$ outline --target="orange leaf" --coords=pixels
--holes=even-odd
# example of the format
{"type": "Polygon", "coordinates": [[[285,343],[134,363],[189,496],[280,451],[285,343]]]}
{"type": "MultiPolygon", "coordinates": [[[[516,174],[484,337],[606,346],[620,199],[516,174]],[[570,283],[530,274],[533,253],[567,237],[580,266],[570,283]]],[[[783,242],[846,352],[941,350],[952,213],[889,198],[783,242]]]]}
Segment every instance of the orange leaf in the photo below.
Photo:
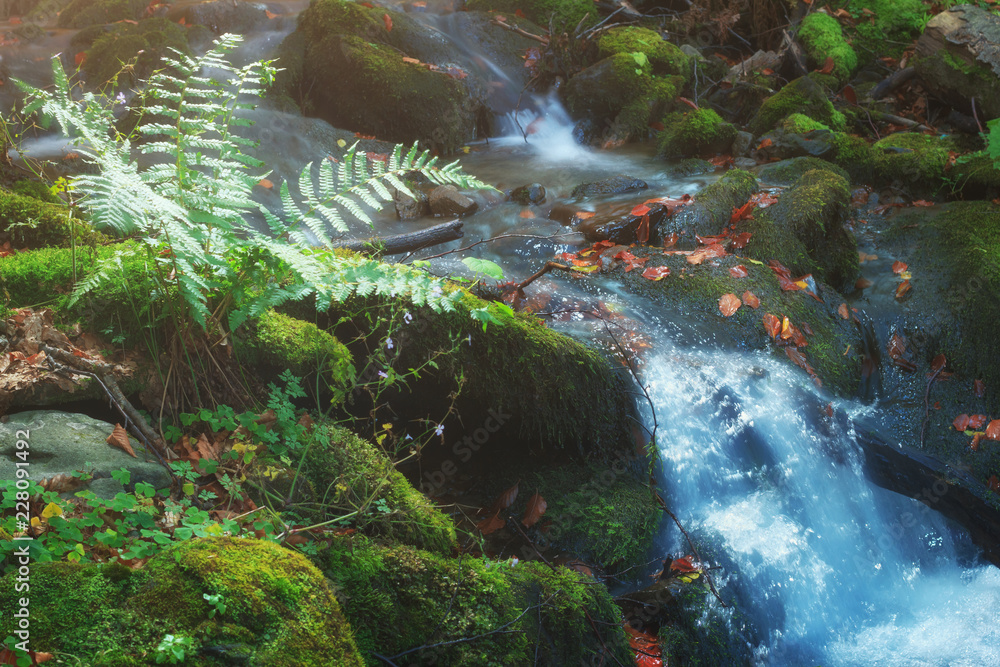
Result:
{"type": "Polygon", "coordinates": [[[743,265],[738,265],[730,268],[729,271],[731,277],[739,279],[748,277],[748,272],[747,268],[743,265]]]}
{"type": "Polygon", "coordinates": [[[266,189],[273,189],[273,182],[268,179],[261,179],[258,183],[258,185],[266,189]]]}
{"type": "Polygon", "coordinates": [[[757,150],[761,150],[769,147],[773,145],[773,141],[769,138],[764,138],[760,143],[757,148],[757,150]]]}
{"type": "Polygon", "coordinates": [[[919,207],[930,207],[934,206],[934,203],[926,200],[916,200],[912,202],[912,206],[919,207]]]}
{"type": "Polygon", "coordinates": [[[85,62],[87,57],[87,53],[83,51],[76,53],[74,57],[74,61],[77,66],[81,66],[85,62]]]}
{"type": "Polygon", "coordinates": [[[862,290],[872,286],[872,281],[864,277],[861,277],[856,281],[855,286],[856,289],[860,289],[862,290]]]}
{"type": "Polygon", "coordinates": [[[752,199],[741,207],[734,207],[729,223],[733,224],[742,220],[754,219],[751,213],[756,206],[756,204],[752,199]]]}
{"type": "Polygon", "coordinates": [[[697,104],[686,98],[682,97],[678,97],[677,100],[689,106],[695,110],[700,110],[697,104]]]}
{"type": "Polygon", "coordinates": [[[670,268],[665,266],[660,266],[658,267],[650,267],[644,270],[642,277],[649,280],[658,281],[670,275],[670,268]]]}
{"type": "Polygon", "coordinates": [[[907,264],[898,260],[893,263],[892,268],[893,273],[898,275],[904,271],[908,268],[907,264]]]}
{"type": "Polygon", "coordinates": [[[744,249],[753,235],[749,232],[743,232],[734,236],[733,236],[730,242],[730,249],[744,249]]]}
{"type": "Polygon", "coordinates": [[[403,58],[402,56],[402,62],[411,64],[415,64],[419,65],[422,64],[420,60],[415,58],[409,57],[404,56],[403,58]]]}
{"type": "Polygon", "coordinates": [[[488,535],[504,527],[506,522],[502,519],[500,519],[498,513],[477,523],[477,529],[484,535],[488,535]]]}
{"type": "Polygon", "coordinates": [[[530,208],[523,208],[519,214],[519,217],[523,219],[530,219],[536,216],[530,208]]]}
{"type": "Polygon", "coordinates": [[[22,24],[22,20],[18,17],[10,17],[8,22],[12,25],[18,25],[22,24]]]}
{"type": "Polygon", "coordinates": [[[129,441],[129,438],[124,428],[120,425],[116,424],[112,434],[107,438],[106,442],[111,445],[122,449],[133,457],[137,457],[129,441]]]}
{"type": "Polygon", "coordinates": [[[275,18],[279,15],[268,10],[265,10],[265,14],[268,19],[273,19],[275,18]]]}
{"type": "Polygon", "coordinates": [[[796,347],[805,347],[808,343],[801,331],[793,324],[787,316],[784,316],[782,322],[782,327],[780,335],[782,340],[791,340],[796,347]]]}
{"type": "Polygon", "coordinates": [[[985,385],[982,380],[976,379],[973,384],[973,391],[976,396],[981,398],[985,396],[985,385]]]}
{"type": "Polygon", "coordinates": [[[986,438],[992,440],[1000,440],[1000,420],[992,420],[986,428],[985,435],[986,438]]]}
{"type": "Polygon", "coordinates": [[[967,414],[963,413],[955,418],[953,421],[953,426],[955,430],[963,432],[968,430],[970,418],[967,414]]]}
{"type": "Polygon", "coordinates": [[[763,325],[770,338],[774,338],[778,336],[781,330],[781,320],[776,316],[770,313],[768,313],[763,316],[763,325]]]}
{"type": "Polygon", "coordinates": [[[679,239],[679,235],[675,232],[674,232],[664,239],[664,248],[670,248],[676,245],[679,239]]]}
{"type": "Polygon", "coordinates": [[[817,70],[820,74],[831,74],[835,66],[833,58],[828,56],[825,61],[823,67],[817,70]]]}
{"type": "Polygon", "coordinates": [[[849,319],[849,313],[848,308],[846,303],[842,303],[837,310],[838,314],[845,320],[849,319]]]}
{"type": "Polygon", "coordinates": [[[981,429],[989,421],[987,416],[979,414],[969,416],[968,429],[977,430],[981,429]]]}
{"type": "Polygon", "coordinates": [[[649,214],[643,215],[637,228],[635,234],[636,239],[639,244],[644,244],[648,241],[650,234],[650,223],[649,214]]]}
{"type": "Polygon", "coordinates": [[[911,284],[909,280],[905,280],[901,283],[900,283],[895,292],[895,298],[900,299],[904,297],[911,289],[911,284]]]}
{"type": "Polygon", "coordinates": [[[742,303],[736,295],[731,293],[727,293],[722,296],[719,301],[719,308],[723,315],[727,317],[732,316],[740,307],[742,303]]]}
{"type": "Polygon", "coordinates": [[[636,216],[643,216],[647,215],[651,211],[650,207],[644,204],[642,204],[634,207],[631,211],[631,215],[636,216]]]}
{"type": "Polygon", "coordinates": [[[521,523],[526,527],[530,528],[538,522],[547,509],[547,504],[543,497],[536,491],[528,500],[524,516],[521,523]]]}
{"type": "Polygon", "coordinates": [[[383,20],[387,31],[391,31],[393,27],[393,23],[391,18],[386,12],[383,16],[383,20]]]}
{"type": "Polygon", "coordinates": [[[520,18],[526,18],[526,16],[522,10],[520,9],[516,9],[515,11],[515,15],[520,18]]]}
{"type": "Polygon", "coordinates": [[[689,573],[698,571],[698,569],[691,560],[692,556],[689,555],[672,561],[669,570],[685,573],[689,573]]]}
{"type": "Polygon", "coordinates": [[[182,26],[186,26],[187,25],[185,17],[181,17],[178,21],[178,24],[182,26]]]}
{"type": "Polygon", "coordinates": [[[758,297],[753,293],[749,291],[745,291],[742,296],[742,300],[745,305],[753,309],[757,309],[760,305],[760,301],[758,297]]]}

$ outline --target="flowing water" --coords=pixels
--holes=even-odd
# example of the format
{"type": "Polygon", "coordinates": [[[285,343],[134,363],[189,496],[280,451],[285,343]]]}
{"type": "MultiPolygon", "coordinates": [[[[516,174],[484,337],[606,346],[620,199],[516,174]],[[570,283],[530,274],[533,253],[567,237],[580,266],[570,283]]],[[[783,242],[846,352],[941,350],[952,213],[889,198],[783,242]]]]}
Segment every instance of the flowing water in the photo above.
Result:
{"type": "MultiPolygon", "coordinates": [[[[674,313],[658,312],[607,285],[586,293],[565,278],[548,276],[529,289],[547,290],[575,303],[600,301],[629,317],[654,343],[640,365],[656,414],[668,503],[722,569],[714,573],[723,598],[737,603],[738,611],[720,610],[758,665],[1000,667],[1000,569],[983,563],[961,530],[918,502],[876,487],[866,480],[852,425],[857,421],[878,425],[880,408],[835,400],[833,418],[826,415],[827,402],[800,372],[765,355],[720,349],[705,331],[693,337],[674,313]]],[[[553,95],[535,97],[497,122],[505,135],[472,145],[462,164],[482,180],[508,188],[533,182],[546,186],[549,202],[526,220],[522,207],[484,199],[484,210],[466,220],[466,239],[425,253],[429,254],[500,234],[518,235],[478,247],[471,253],[501,262],[510,278],[526,278],[557,252],[582,246],[581,237],[544,217],[546,208],[568,197],[572,186],[623,172],[649,182],[649,196],[677,196],[698,191],[706,179],[672,179],[664,176],[663,164],[642,148],[598,153],[577,145],[571,137],[572,122],[553,95]]],[[[269,164],[282,173],[295,174],[301,164],[324,157],[323,138],[332,130],[321,121],[261,110],[256,117],[269,164]]],[[[47,56],[67,47],[70,33],[54,30],[45,39],[1,52],[8,72],[36,83],[46,82],[47,56]]],[[[249,59],[267,54],[293,26],[290,18],[306,4],[298,0],[268,5],[286,12],[273,29],[250,37],[242,54],[249,59]]],[[[38,155],[60,156],[66,140],[42,135],[28,146],[38,155]]],[[[663,554],[688,552],[684,538],[669,531],[661,537],[663,554]]],[[[435,271],[459,274],[464,268],[453,255],[435,261],[435,271]]],[[[383,233],[393,233],[420,223],[396,223],[385,216],[383,233]]],[[[588,324],[576,317],[559,326],[584,334],[588,324]]],[[[456,50],[473,55],[475,46],[456,38],[456,50]]],[[[437,16],[434,24],[447,33],[449,21],[437,16]]],[[[0,92],[9,107],[10,85],[0,92]]]]}

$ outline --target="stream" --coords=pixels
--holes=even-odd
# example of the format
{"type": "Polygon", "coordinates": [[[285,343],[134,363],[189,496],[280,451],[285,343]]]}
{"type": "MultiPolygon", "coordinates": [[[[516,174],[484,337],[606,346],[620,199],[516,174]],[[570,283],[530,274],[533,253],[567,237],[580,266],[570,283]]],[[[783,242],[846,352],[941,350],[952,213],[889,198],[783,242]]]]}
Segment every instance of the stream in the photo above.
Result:
{"type": "MultiPolygon", "coordinates": [[[[630,320],[652,343],[640,360],[640,372],[655,409],[658,445],[663,458],[665,500],[690,531],[706,546],[721,596],[739,610],[710,607],[706,614],[721,614],[744,641],[755,665],[1000,666],[1000,569],[984,563],[960,528],[919,502],[875,486],[866,479],[853,424],[880,424],[879,405],[835,399],[831,418],[825,409],[829,401],[799,370],[763,354],[720,349],[709,332],[691,333],[675,313],[660,312],[592,276],[588,290],[561,275],[549,275],[528,288],[569,304],[601,302],[630,320]]],[[[571,137],[572,122],[554,95],[534,97],[528,110],[498,119],[502,136],[471,144],[461,161],[467,172],[505,189],[536,182],[546,187],[548,200],[528,218],[522,206],[480,196],[481,211],[465,220],[465,239],[421,253],[427,256],[501,234],[520,235],[475,247],[470,253],[502,264],[508,279],[524,280],[555,254],[584,247],[583,237],[545,217],[546,209],[567,199],[574,185],[624,173],[647,181],[649,190],[620,201],[695,193],[714,177],[669,178],[650,149],[627,146],[613,151],[596,151],[579,146],[571,137]],[[540,118],[527,142],[518,129],[540,118]]],[[[260,109],[254,135],[263,142],[258,155],[280,174],[295,174],[305,162],[323,158],[324,147],[303,137],[323,121],[260,109]]],[[[47,78],[46,56],[67,48],[70,31],[55,30],[26,47],[4,47],[2,55],[8,74],[42,84],[47,78]]],[[[294,26],[293,16],[306,2],[268,2],[283,13],[270,30],[249,37],[241,52],[247,60],[267,55],[294,26]]],[[[63,139],[43,135],[24,144],[31,155],[59,159],[69,144],[63,139]]],[[[580,337],[601,337],[600,328],[578,316],[567,316],[552,325],[580,337]]],[[[435,224],[435,220],[397,222],[390,209],[377,222],[377,232],[387,235],[435,224]]],[[[671,525],[660,538],[663,554],[689,553],[685,540],[671,525]]],[[[468,275],[458,252],[433,261],[434,273],[468,275]]],[[[0,101],[10,108],[12,85],[0,90],[0,101]]],[[[447,30],[447,17],[433,17],[442,30],[447,30]]],[[[468,53],[476,47],[463,41],[459,48],[468,53]]]]}

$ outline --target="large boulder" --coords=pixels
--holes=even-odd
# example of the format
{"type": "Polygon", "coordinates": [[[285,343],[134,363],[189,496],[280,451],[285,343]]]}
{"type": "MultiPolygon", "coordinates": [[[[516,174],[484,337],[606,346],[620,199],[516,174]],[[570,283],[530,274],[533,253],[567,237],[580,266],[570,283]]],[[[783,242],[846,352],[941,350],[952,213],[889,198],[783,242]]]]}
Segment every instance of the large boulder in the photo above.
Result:
{"type": "Polygon", "coordinates": [[[0,426],[0,478],[12,484],[17,477],[18,451],[26,451],[25,461],[29,480],[38,483],[61,475],[68,484],[67,491],[76,491],[82,488],[88,489],[103,498],[111,498],[124,489],[123,485],[111,477],[111,473],[124,468],[130,471],[129,491],[138,482],[150,483],[157,489],[168,488],[172,477],[155,456],[133,439],[130,444],[138,457],[133,457],[121,449],[106,442],[116,426],[81,414],[42,410],[16,413],[0,426]],[[67,480],[80,471],[87,472],[91,478],[72,483],[67,480]],[[18,450],[17,443],[22,440],[29,444],[26,449],[18,450]]]}
{"type": "Polygon", "coordinates": [[[972,111],[967,101],[973,99],[981,119],[985,120],[1000,117],[1000,46],[1000,18],[990,10],[969,4],[963,4],[939,13],[928,21],[923,34],[917,42],[917,58],[915,66],[925,84],[935,95],[948,103],[972,111]]]}
{"type": "Polygon", "coordinates": [[[738,130],[733,124],[726,122],[713,110],[702,108],[681,113],[677,112],[666,115],[661,122],[664,128],[658,135],[658,151],[661,156],[667,157],[711,155],[729,152],[737,136],[738,130]]]}
{"type": "Polygon", "coordinates": [[[775,127],[790,114],[797,113],[803,114],[837,131],[843,131],[845,127],[845,119],[842,113],[835,110],[822,86],[807,75],[787,84],[778,92],[763,102],[756,114],[750,122],[748,129],[756,135],[760,135],[775,127]]]}

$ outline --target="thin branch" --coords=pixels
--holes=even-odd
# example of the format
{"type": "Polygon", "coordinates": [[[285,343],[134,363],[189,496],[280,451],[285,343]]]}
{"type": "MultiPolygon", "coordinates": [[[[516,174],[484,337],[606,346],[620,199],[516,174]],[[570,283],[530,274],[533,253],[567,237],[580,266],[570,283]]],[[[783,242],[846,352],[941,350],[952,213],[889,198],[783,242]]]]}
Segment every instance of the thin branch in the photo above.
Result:
{"type": "MultiPolygon", "coordinates": [[[[564,233],[545,236],[541,235],[517,234],[503,234],[478,241],[462,247],[421,258],[421,262],[442,257],[451,254],[465,251],[482,244],[508,238],[526,238],[551,240],[563,236],[576,235],[578,232],[564,232],[564,233]]],[[[400,263],[406,262],[412,254],[403,259],[400,263]]]]}

